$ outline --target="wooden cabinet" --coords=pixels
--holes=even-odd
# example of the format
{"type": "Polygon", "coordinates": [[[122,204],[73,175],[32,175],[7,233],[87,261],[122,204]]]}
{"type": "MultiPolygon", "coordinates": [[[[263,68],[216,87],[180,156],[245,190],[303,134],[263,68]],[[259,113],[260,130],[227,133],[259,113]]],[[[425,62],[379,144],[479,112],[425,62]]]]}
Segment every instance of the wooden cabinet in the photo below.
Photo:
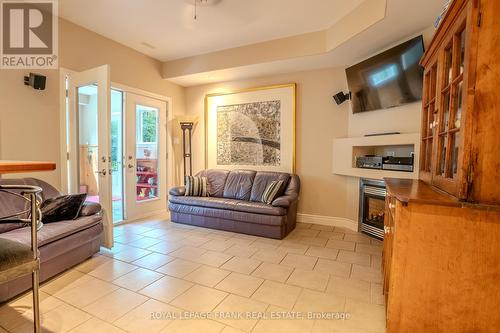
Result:
{"type": "Polygon", "coordinates": [[[395,206],[395,201],[394,197],[386,195],[385,204],[384,225],[384,232],[383,255],[383,269],[384,273],[383,280],[383,289],[385,297],[386,305],[388,301],[389,285],[391,266],[392,254],[393,238],[394,228],[395,206]]]}
{"type": "Polygon", "coordinates": [[[500,0],[454,0],[445,16],[421,62],[425,69],[422,106],[420,180],[386,179],[386,195],[385,231],[383,261],[388,332],[500,332],[500,209],[500,88],[500,0]]]}
{"type": "Polygon", "coordinates": [[[473,204],[462,202],[451,196],[435,190],[432,186],[418,180],[398,179],[386,179],[386,228],[383,259],[384,271],[384,290],[386,298],[387,332],[391,333],[408,332],[500,332],[500,312],[498,308],[500,301],[500,207],[473,204]]]}
{"type": "Polygon", "coordinates": [[[463,200],[482,203],[500,204],[500,187],[494,181],[500,179],[500,135],[500,96],[498,92],[500,47],[500,2],[483,0],[454,0],[420,63],[425,67],[424,78],[421,143],[420,179],[463,200]]]}

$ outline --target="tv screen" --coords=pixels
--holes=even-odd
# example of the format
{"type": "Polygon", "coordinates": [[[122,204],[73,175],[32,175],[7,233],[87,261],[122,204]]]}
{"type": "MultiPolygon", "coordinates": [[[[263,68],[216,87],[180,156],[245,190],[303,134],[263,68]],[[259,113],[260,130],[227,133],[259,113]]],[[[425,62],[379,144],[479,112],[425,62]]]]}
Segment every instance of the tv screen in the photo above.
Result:
{"type": "Polygon", "coordinates": [[[422,35],[408,41],[346,69],[347,80],[351,96],[353,113],[356,113],[389,108],[421,100],[422,94],[423,68],[418,64],[424,52],[422,35]]]}

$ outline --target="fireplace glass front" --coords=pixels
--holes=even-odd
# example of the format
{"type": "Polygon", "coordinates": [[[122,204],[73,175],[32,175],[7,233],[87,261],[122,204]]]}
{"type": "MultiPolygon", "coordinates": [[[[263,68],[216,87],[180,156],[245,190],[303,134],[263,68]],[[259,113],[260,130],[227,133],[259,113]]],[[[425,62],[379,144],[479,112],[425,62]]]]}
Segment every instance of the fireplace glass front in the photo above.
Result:
{"type": "Polygon", "coordinates": [[[383,239],[385,202],[385,185],[384,181],[365,179],[360,180],[360,197],[359,228],[361,232],[369,235],[378,239],[383,239]]]}

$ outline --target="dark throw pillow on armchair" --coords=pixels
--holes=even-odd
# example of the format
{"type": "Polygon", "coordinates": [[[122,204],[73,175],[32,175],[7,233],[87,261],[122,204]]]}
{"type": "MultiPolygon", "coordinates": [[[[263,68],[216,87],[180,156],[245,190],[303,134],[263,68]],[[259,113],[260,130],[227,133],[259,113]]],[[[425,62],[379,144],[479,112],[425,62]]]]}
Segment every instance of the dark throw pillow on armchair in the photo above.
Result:
{"type": "Polygon", "coordinates": [[[40,207],[42,214],[42,222],[47,223],[68,220],[72,220],[77,218],[79,214],[81,208],[86,198],[86,194],[84,193],[82,194],[76,194],[64,195],[53,198],[48,199],[43,202],[40,207]]]}

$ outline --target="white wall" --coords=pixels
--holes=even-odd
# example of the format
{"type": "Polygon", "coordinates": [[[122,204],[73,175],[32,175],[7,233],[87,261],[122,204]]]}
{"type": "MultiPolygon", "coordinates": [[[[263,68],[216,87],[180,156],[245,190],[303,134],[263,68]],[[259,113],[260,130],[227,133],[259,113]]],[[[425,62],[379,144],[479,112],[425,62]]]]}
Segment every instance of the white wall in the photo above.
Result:
{"type": "Polygon", "coordinates": [[[417,102],[408,104],[388,109],[353,114],[351,109],[349,113],[348,126],[348,137],[358,137],[368,134],[394,132],[409,133],[416,133],[420,132],[421,102],[417,102]]]}

